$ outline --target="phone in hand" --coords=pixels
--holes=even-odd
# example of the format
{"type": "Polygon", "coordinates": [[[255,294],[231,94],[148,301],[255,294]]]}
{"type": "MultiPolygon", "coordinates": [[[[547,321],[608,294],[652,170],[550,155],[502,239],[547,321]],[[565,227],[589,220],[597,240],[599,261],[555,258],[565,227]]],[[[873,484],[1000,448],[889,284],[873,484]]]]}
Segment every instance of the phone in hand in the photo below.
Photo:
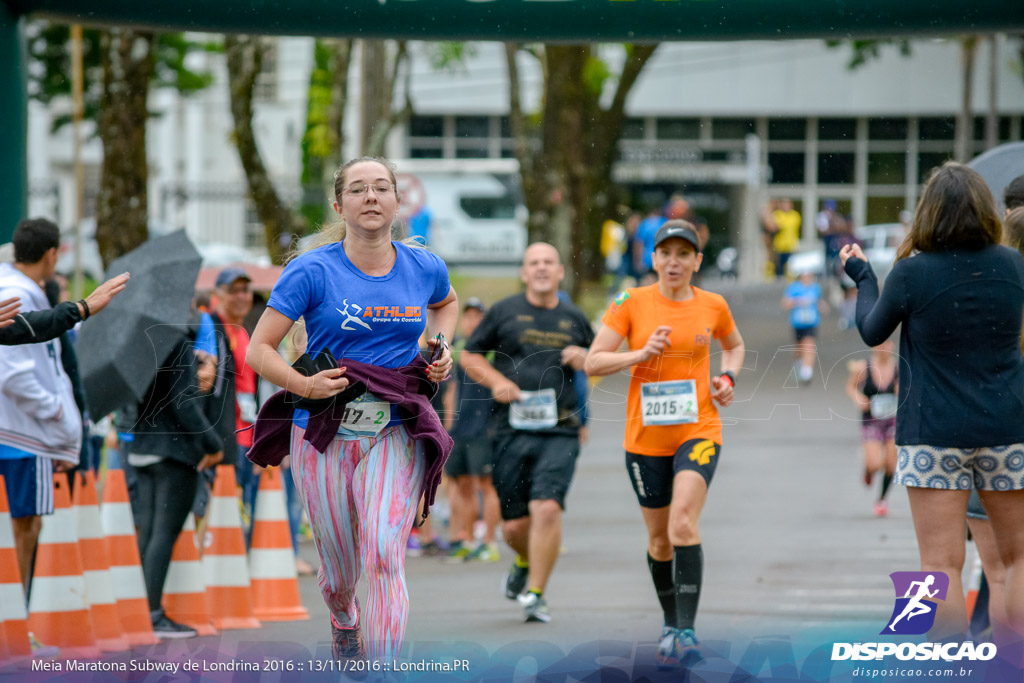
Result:
{"type": "Polygon", "coordinates": [[[436,343],[433,347],[430,358],[430,362],[431,364],[437,361],[442,357],[444,350],[448,348],[448,344],[443,333],[438,333],[435,338],[436,343]]]}

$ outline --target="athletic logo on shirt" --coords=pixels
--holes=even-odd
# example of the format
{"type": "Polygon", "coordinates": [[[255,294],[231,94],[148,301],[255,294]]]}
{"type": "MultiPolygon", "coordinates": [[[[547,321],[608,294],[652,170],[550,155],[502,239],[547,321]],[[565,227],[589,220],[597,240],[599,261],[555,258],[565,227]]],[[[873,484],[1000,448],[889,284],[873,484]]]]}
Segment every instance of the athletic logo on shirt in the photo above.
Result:
{"type": "Polygon", "coordinates": [[[711,328],[705,327],[705,334],[699,334],[695,335],[695,343],[699,346],[709,346],[711,342],[712,336],[712,332],[711,328]]]}
{"type": "Polygon", "coordinates": [[[623,291],[614,298],[614,303],[618,305],[622,305],[626,300],[630,298],[630,295],[628,291],[623,291]]]}
{"type": "Polygon", "coordinates": [[[348,312],[350,307],[355,310],[357,314],[361,314],[364,309],[356,304],[350,304],[346,298],[343,302],[345,307],[344,309],[335,309],[345,317],[340,328],[343,330],[352,331],[355,329],[349,326],[351,322],[357,324],[368,330],[372,330],[369,324],[348,312]]]}
{"type": "Polygon", "coordinates": [[[699,465],[707,465],[710,461],[711,457],[715,454],[715,443],[710,440],[702,440],[695,444],[689,454],[689,459],[695,462],[699,465]]]}
{"type": "Polygon", "coordinates": [[[893,572],[890,576],[894,586],[896,596],[894,609],[886,627],[879,633],[886,634],[920,635],[927,632],[934,624],[938,600],[945,600],[949,585],[949,578],[944,572],[893,572]]]}

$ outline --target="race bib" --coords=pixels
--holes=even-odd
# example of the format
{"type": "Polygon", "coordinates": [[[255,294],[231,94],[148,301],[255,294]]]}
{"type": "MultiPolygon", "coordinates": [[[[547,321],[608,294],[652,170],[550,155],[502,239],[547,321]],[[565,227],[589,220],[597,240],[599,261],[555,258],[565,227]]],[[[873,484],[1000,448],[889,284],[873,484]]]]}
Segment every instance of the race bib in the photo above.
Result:
{"type": "Polygon", "coordinates": [[[897,395],[892,393],[882,393],[871,397],[870,402],[870,414],[872,418],[879,419],[888,419],[896,416],[897,408],[897,395]]]}
{"type": "Polygon", "coordinates": [[[793,313],[793,321],[796,325],[807,326],[813,325],[816,321],[817,314],[815,310],[807,307],[795,309],[793,313]]]}
{"type": "Polygon", "coordinates": [[[641,384],[641,400],[642,420],[644,426],[657,426],[696,423],[699,417],[695,380],[676,380],[641,384]]]}
{"type": "Polygon", "coordinates": [[[369,436],[377,436],[384,427],[389,423],[391,415],[391,403],[377,399],[372,394],[364,393],[346,405],[338,432],[364,437],[369,436]]]}
{"type": "Polygon", "coordinates": [[[521,391],[521,400],[510,403],[509,418],[509,423],[513,428],[523,430],[535,430],[551,428],[556,426],[558,417],[557,412],[556,395],[554,389],[545,389],[537,391],[521,391]]]}

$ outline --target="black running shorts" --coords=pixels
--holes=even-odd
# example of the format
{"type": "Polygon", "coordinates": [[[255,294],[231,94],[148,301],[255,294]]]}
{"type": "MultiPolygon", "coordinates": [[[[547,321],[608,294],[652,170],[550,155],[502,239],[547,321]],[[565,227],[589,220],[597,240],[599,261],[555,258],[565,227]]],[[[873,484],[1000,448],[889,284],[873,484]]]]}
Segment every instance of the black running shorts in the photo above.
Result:
{"type": "Polygon", "coordinates": [[[706,439],[693,439],[685,442],[678,448],[673,456],[647,456],[626,451],[625,463],[629,477],[641,507],[650,508],[660,508],[668,506],[671,501],[675,473],[685,470],[695,471],[701,475],[709,487],[717,464],[721,445],[706,439]]]}
{"type": "Polygon", "coordinates": [[[564,500],[571,483],[579,450],[579,439],[576,435],[511,432],[499,434],[495,440],[495,462],[493,472],[493,484],[499,497],[502,517],[505,521],[529,516],[529,502],[535,500],[554,500],[565,510],[564,500]]]}
{"type": "Polygon", "coordinates": [[[470,439],[456,439],[453,449],[446,462],[444,468],[445,473],[451,477],[458,477],[466,475],[479,476],[491,476],[493,467],[494,450],[493,441],[490,437],[485,437],[470,439]]]}

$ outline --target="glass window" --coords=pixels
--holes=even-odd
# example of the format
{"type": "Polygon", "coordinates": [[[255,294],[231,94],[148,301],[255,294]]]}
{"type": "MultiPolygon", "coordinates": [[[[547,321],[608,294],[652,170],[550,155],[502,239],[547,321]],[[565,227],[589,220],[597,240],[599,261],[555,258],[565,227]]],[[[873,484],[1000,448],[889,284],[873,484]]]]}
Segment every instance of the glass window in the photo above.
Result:
{"type": "Polygon", "coordinates": [[[486,158],[490,157],[489,148],[486,142],[478,143],[467,143],[457,144],[455,154],[456,158],[486,158]]]}
{"type": "Polygon", "coordinates": [[[630,117],[625,120],[623,127],[622,139],[644,139],[645,123],[643,118],[630,117]]]}
{"type": "MultiPolygon", "coordinates": [[[[869,197],[867,198],[866,215],[866,224],[870,225],[874,224],[899,222],[899,214],[905,207],[905,200],[903,196],[869,197]]],[[[887,245],[890,246],[899,246],[897,245],[887,245]]]]}
{"type": "Polygon", "coordinates": [[[411,137],[444,137],[444,121],[442,116],[413,116],[410,121],[409,126],[409,133],[411,137]]]}
{"type": "Polygon", "coordinates": [[[515,217],[516,204],[511,195],[476,197],[462,196],[459,200],[461,209],[473,219],[507,219],[515,217]]]}
{"type": "Polygon", "coordinates": [[[908,123],[906,118],[874,118],[869,120],[868,124],[870,140],[905,140],[907,136],[908,123]]]}
{"type": "Polygon", "coordinates": [[[927,152],[918,154],[918,182],[923,184],[928,178],[935,167],[941,166],[944,162],[953,158],[953,153],[951,152],[927,152]]]}
{"type": "Polygon", "coordinates": [[[410,148],[410,158],[442,158],[443,152],[440,147],[422,147],[414,146],[410,148]]]}
{"type": "Polygon", "coordinates": [[[805,175],[804,171],[805,153],[781,153],[768,153],[768,164],[771,169],[771,182],[777,184],[799,184],[804,182],[805,175]]]}
{"type": "Polygon", "coordinates": [[[490,134],[488,117],[484,116],[455,116],[455,135],[458,137],[468,137],[487,138],[490,134]]]}
{"type": "Polygon", "coordinates": [[[919,119],[919,129],[918,138],[921,140],[955,140],[955,117],[929,117],[919,119]]]}
{"type": "Polygon", "coordinates": [[[818,134],[819,140],[831,140],[852,141],[856,140],[857,128],[857,123],[856,119],[850,118],[824,118],[819,120],[818,125],[818,134]]]}
{"type": "Polygon", "coordinates": [[[658,118],[657,122],[656,135],[658,139],[673,140],[697,140],[700,136],[700,120],[696,118],[658,118]]]}
{"type": "Polygon", "coordinates": [[[499,118],[500,136],[503,138],[511,138],[512,136],[510,117],[508,116],[502,116],[499,118]]]}
{"type": "Polygon", "coordinates": [[[712,123],[712,135],[714,139],[721,140],[733,139],[736,140],[743,140],[748,134],[756,132],[755,119],[735,118],[722,118],[720,119],[714,119],[712,123]]]}
{"type": "MultiPolygon", "coordinates": [[[[1002,141],[1010,141],[1010,121],[1009,117],[1000,117],[997,128],[997,140],[1002,141]]],[[[985,137],[986,117],[975,117],[974,128],[974,132],[975,140],[984,141],[985,137]]]]}
{"type": "Polygon", "coordinates": [[[817,175],[819,184],[845,184],[854,182],[855,174],[855,161],[856,155],[852,153],[819,153],[817,160],[817,175]]]}
{"type": "Polygon", "coordinates": [[[804,140],[806,137],[806,119],[798,118],[773,118],[768,120],[768,136],[769,140],[804,140]]]}
{"type": "Polygon", "coordinates": [[[867,166],[868,184],[901,184],[905,182],[906,176],[906,153],[869,153],[867,166]]]}

